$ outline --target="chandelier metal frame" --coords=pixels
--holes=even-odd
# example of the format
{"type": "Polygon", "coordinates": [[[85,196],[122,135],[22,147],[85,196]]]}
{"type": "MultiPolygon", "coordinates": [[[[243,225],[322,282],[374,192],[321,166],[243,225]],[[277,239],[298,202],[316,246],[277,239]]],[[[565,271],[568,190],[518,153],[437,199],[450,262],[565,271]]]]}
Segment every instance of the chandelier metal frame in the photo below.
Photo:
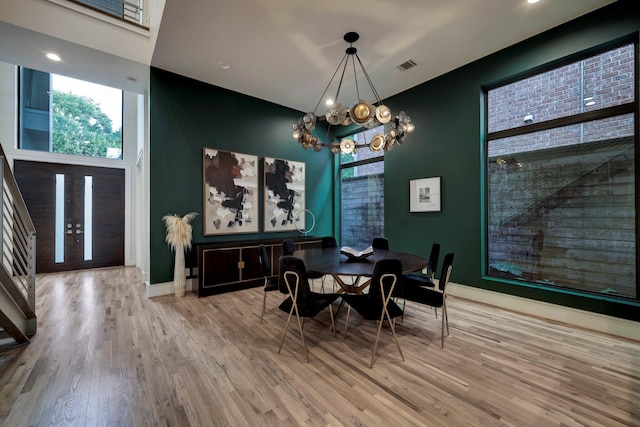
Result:
{"type": "Polygon", "coordinates": [[[350,46],[345,50],[345,54],[338,65],[312,113],[308,112],[293,125],[293,138],[306,150],[310,148],[319,153],[323,148],[328,148],[334,153],[352,153],[356,150],[367,147],[373,151],[390,150],[397,144],[402,144],[415,127],[410,118],[403,111],[394,116],[389,108],[383,103],[353,45],[361,37],[355,32],[347,32],[343,38],[350,46]],[[350,140],[337,141],[326,143],[312,133],[315,128],[316,123],[321,121],[328,121],[327,137],[332,126],[338,125],[347,126],[353,124],[360,125],[368,129],[372,129],[380,125],[385,125],[385,134],[375,134],[368,142],[358,144],[350,140]],[[357,102],[350,107],[343,106],[338,100],[346,72],[349,64],[353,67],[357,102]],[[341,69],[340,78],[333,104],[328,109],[324,115],[315,115],[327,92],[341,69]],[[375,99],[373,103],[365,100],[360,97],[356,67],[356,61],[375,99]]]}

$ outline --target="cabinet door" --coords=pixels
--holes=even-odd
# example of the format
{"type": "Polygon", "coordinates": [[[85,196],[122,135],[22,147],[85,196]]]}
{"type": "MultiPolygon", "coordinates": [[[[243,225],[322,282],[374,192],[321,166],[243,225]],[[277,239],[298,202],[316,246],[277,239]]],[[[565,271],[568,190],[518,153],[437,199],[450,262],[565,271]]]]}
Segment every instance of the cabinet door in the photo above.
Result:
{"type": "Polygon", "coordinates": [[[202,287],[205,288],[218,285],[236,282],[240,281],[240,273],[239,264],[241,260],[241,248],[231,248],[229,249],[213,249],[203,251],[202,270],[202,287]]]}
{"type": "MultiPolygon", "coordinates": [[[[242,263],[243,267],[241,271],[241,280],[243,281],[262,278],[263,277],[262,268],[259,259],[259,247],[255,246],[256,247],[248,247],[242,248],[242,263]]],[[[269,251],[270,247],[267,247],[267,251],[269,251]]]]}

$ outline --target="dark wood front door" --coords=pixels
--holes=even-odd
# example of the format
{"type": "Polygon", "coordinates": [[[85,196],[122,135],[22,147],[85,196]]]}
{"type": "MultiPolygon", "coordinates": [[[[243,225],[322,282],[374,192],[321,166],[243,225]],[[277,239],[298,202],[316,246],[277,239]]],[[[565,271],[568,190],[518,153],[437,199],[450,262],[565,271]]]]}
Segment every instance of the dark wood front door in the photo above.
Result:
{"type": "Polygon", "coordinates": [[[42,273],[124,265],[124,241],[125,175],[123,169],[81,166],[17,160],[14,164],[14,174],[36,229],[36,273],[42,273]]]}

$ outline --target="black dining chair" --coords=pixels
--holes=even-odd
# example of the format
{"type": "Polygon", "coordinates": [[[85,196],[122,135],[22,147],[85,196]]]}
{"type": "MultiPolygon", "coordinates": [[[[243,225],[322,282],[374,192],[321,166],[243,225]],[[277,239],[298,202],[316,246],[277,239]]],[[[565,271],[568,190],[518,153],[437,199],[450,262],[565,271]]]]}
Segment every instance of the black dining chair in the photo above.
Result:
{"type": "Polygon", "coordinates": [[[286,255],[293,255],[296,249],[295,248],[295,244],[293,240],[291,239],[286,239],[282,242],[283,250],[283,254],[286,255]]]}
{"type": "Polygon", "coordinates": [[[373,238],[371,245],[374,249],[389,250],[389,240],[383,237],[375,237],[377,238],[373,238]]]}
{"type": "Polygon", "coordinates": [[[433,280],[434,276],[437,271],[437,265],[439,261],[440,245],[439,243],[433,243],[431,249],[425,273],[409,273],[403,275],[403,286],[424,286],[433,288],[435,284],[433,280]]]}
{"type": "Polygon", "coordinates": [[[295,313],[307,361],[309,363],[309,355],[304,336],[302,319],[316,316],[316,315],[329,306],[331,325],[331,329],[335,335],[335,326],[332,308],[331,304],[338,298],[338,294],[334,293],[316,293],[311,291],[308,280],[306,268],[303,260],[297,257],[285,255],[280,258],[279,267],[280,272],[279,277],[279,288],[281,292],[289,295],[279,306],[280,310],[288,313],[288,317],[278,351],[278,355],[282,348],[289,326],[291,319],[295,313]]]}
{"type": "Polygon", "coordinates": [[[401,296],[406,301],[410,301],[429,306],[442,309],[441,341],[441,347],[444,348],[444,331],[446,322],[447,337],[449,334],[448,316],[446,302],[446,291],[450,278],[454,256],[454,253],[447,253],[444,257],[437,289],[432,289],[420,286],[411,286],[407,287],[403,286],[401,296]]]}
{"type": "Polygon", "coordinates": [[[337,242],[334,236],[324,236],[321,240],[321,247],[322,249],[331,248],[337,248],[337,242]]]}
{"type": "MultiPolygon", "coordinates": [[[[389,250],[389,240],[383,237],[376,237],[372,239],[371,247],[374,249],[374,253],[376,249],[384,250],[389,250]]],[[[359,283],[361,279],[361,276],[356,276],[352,283],[352,286],[358,286],[359,283]]]]}
{"type": "MultiPolygon", "coordinates": [[[[324,236],[321,240],[321,249],[337,248],[337,242],[334,236],[324,236]]],[[[315,275],[320,274],[321,278],[321,289],[320,287],[321,292],[324,292],[325,274],[322,274],[313,272],[309,272],[311,279],[315,278],[315,275]]],[[[333,284],[333,292],[335,292],[335,281],[333,284]]]]}
{"type": "MultiPolygon", "coordinates": [[[[409,273],[403,275],[403,288],[405,287],[422,286],[431,288],[435,288],[434,277],[437,270],[437,265],[439,261],[440,247],[440,243],[433,243],[431,249],[425,273],[409,273]]],[[[434,306],[434,310],[437,319],[437,310],[434,306]]],[[[402,306],[404,311],[406,303],[402,306]]]]}
{"type": "Polygon", "coordinates": [[[262,324],[266,306],[266,297],[268,292],[277,290],[279,289],[278,282],[278,277],[272,277],[270,272],[271,267],[269,257],[265,245],[261,244],[259,246],[259,260],[261,267],[264,279],[263,291],[264,291],[263,301],[260,320],[262,324]]]}
{"type": "Polygon", "coordinates": [[[377,321],[377,331],[371,358],[370,368],[372,367],[383,323],[386,319],[402,359],[404,362],[404,358],[395,330],[395,318],[402,315],[402,310],[392,299],[395,287],[399,286],[402,276],[402,265],[399,259],[388,258],[379,260],[375,264],[368,293],[364,294],[343,294],[342,297],[349,307],[345,322],[344,339],[346,335],[351,308],[357,311],[364,319],[377,321]]]}

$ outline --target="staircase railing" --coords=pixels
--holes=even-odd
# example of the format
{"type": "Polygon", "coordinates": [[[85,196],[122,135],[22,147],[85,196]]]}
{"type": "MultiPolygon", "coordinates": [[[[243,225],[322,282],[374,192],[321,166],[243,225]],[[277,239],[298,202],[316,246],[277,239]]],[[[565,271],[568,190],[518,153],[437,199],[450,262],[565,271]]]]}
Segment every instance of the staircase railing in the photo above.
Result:
{"type": "Polygon", "coordinates": [[[2,221],[0,229],[0,326],[4,333],[20,343],[28,341],[36,333],[37,325],[35,310],[36,272],[36,231],[1,145],[0,146],[0,175],[2,179],[2,185],[0,189],[0,217],[2,221]]]}
{"type": "Polygon", "coordinates": [[[128,22],[143,26],[144,22],[143,7],[143,0],[71,0],[72,2],[83,5],[99,12],[104,13],[128,22]]]}

